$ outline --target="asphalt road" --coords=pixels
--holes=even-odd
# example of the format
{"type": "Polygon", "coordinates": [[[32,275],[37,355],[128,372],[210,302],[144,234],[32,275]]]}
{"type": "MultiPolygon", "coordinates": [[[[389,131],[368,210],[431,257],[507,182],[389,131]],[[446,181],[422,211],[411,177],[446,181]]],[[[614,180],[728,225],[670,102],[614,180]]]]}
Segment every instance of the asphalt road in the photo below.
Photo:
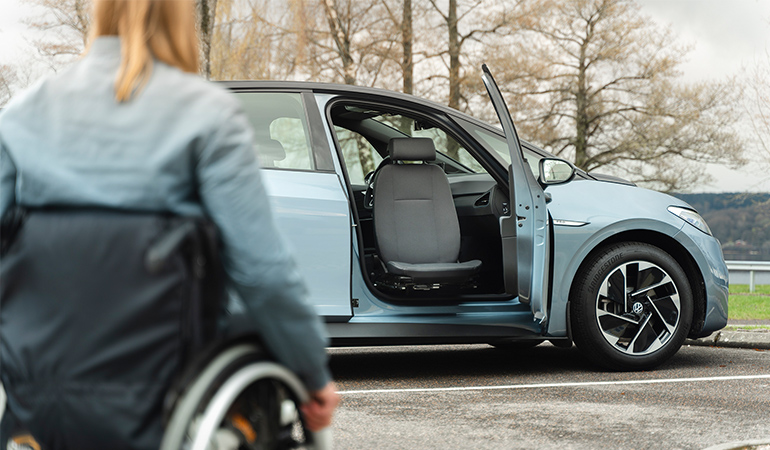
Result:
{"type": "Polygon", "coordinates": [[[600,371],[585,362],[576,348],[563,349],[544,344],[530,350],[502,351],[485,345],[461,346],[330,349],[332,367],[343,399],[333,426],[335,449],[702,449],[722,443],[770,438],[770,351],[685,346],[666,364],[654,371],[626,373],[600,371]]]}

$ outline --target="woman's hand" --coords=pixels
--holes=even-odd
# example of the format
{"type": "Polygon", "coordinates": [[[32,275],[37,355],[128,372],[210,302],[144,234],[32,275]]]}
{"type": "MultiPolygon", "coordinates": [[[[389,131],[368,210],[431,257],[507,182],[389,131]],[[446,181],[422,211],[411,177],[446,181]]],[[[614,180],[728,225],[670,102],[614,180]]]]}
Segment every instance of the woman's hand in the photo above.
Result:
{"type": "Polygon", "coordinates": [[[336,387],[333,382],[329,382],[326,386],[319,390],[310,393],[311,400],[300,407],[306,428],[313,432],[317,432],[331,424],[334,410],[340,402],[339,396],[336,392],[336,387]]]}

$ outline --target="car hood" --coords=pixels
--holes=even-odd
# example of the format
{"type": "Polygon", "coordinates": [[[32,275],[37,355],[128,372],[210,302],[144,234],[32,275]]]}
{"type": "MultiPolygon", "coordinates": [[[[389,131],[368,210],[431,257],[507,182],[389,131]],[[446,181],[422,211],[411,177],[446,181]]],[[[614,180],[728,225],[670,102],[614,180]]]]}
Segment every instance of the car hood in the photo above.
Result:
{"type": "Polygon", "coordinates": [[[571,223],[576,226],[592,223],[596,225],[638,220],[647,222],[651,220],[665,223],[679,230],[684,222],[667,210],[668,206],[677,206],[689,209],[693,209],[690,205],[681,200],[666,194],[639,187],[631,183],[610,182],[595,180],[576,179],[571,182],[560,185],[549,186],[545,191],[551,194],[552,201],[547,205],[554,221],[571,223]]]}
{"type": "Polygon", "coordinates": [[[636,186],[636,184],[628,180],[615,176],[598,173],[590,172],[586,174],[595,180],[600,181],[627,185],[632,186],[636,186]]]}

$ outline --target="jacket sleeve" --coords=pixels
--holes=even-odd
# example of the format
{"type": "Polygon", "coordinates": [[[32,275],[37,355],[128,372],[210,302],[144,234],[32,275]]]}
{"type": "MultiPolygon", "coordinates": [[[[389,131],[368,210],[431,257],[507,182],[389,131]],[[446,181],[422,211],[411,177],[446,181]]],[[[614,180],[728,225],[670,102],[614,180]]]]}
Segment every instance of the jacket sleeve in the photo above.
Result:
{"type": "Polygon", "coordinates": [[[198,157],[197,176],[201,198],[205,211],[220,229],[224,245],[223,256],[226,271],[235,289],[246,304],[248,317],[268,348],[279,361],[301,377],[310,391],[322,388],[331,380],[325,349],[327,343],[323,326],[313,307],[307,301],[307,291],[294,262],[276,227],[262,180],[250,126],[244,114],[238,109],[233,109],[203,141],[198,157]]]}
{"type": "Polygon", "coordinates": [[[15,190],[16,168],[7,151],[0,135],[0,216],[1,218],[14,202],[15,194],[15,190]]]}

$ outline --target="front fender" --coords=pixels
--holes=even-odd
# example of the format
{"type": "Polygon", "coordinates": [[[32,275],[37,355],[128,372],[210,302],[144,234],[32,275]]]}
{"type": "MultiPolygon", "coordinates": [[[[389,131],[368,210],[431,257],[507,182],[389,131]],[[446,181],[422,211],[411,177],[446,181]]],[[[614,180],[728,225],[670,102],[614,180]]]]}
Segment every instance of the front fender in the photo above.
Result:
{"type": "MultiPolygon", "coordinates": [[[[634,236],[647,236],[647,241],[655,241],[655,236],[665,237],[662,241],[676,240],[686,223],[666,210],[670,206],[690,207],[685,203],[669,195],[629,185],[587,180],[576,180],[569,183],[547,187],[552,199],[548,206],[553,219],[553,285],[548,335],[556,337],[567,336],[567,303],[574,278],[581,265],[591,253],[623,232],[625,240],[634,240],[634,236]]],[[[685,239],[679,243],[688,250],[692,248],[685,239]]],[[[704,267],[699,260],[698,265],[703,272],[704,267]]]]}
{"type": "Polygon", "coordinates": [[[631,219],[619,221],[613,221],[608,218],[604,221],[596,221],[580,226],[572,226],[554,225],[554,252],[553,275],[554,284],[551,305],[551,320],[548,327],[548,336],[567,336],[567,320],[568,314],[567,307],[570,291],[576,275],[582,265],[592,252],[604,246],[607,242],[611,242],[619,234],[624,234],[632,241],[634,234],[654,233],[675,239],[685,222],[678,228],[669,223],[651,219],[631,219]]]}

